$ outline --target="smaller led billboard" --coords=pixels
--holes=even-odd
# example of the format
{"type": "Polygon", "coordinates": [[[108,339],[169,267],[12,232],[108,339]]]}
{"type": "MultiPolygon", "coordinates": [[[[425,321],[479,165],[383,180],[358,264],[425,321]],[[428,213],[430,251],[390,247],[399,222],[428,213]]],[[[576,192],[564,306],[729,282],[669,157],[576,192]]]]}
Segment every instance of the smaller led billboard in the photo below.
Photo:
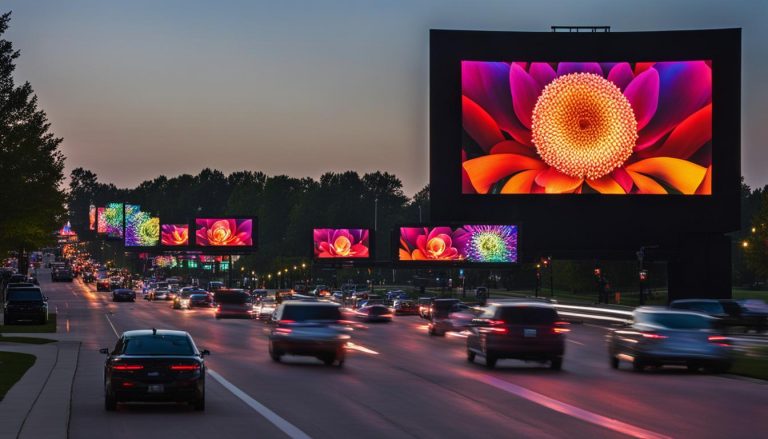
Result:
{"type": "Polygon", "coordinates": [[[105,207],[97,207],[97,233],[102,234],[107,234],[107,225],[105,213],[106,209],[105,207]]]}
{"type": "Polygon", "coordinates": [[[187,246],[189,242],[189,226],[186,224],[162,224],[161,229],[161,245],[166,246],[178,247],[181,246],[187,246]]]}
{"type": "Polygon", "coordinates": [[[253,219],[219,218],[197,218],[195,221],[195,245],[199,247],[251,247],[254,245],[253,232],[253,219]]]}
{"type": "Polygon", "coordinates": [[[158,245],[160,238],[160,233],[159,218],[155,217],[151,217],[149,213],[141,211],[139,205],[125,204],[125,247],[153,247],[158,245]]]}
{"type": "Polygon", "coordinates": [[[455,262],[480,263],[516,263],[518,259],[518,228],[514,225],[464,225],[460,226],[410,227],[399,227],[399,244],[398,261],[405,262],[450,263],[455,262]]]}
{"type": "Polygon", "coordinates": [[[122,239],[124,235],[123,233],[124,221],[124,210],[123,203],[108,203],[103,213],[103,216],[106,227],[106,232],[107,238],[118,239],[122,239]]]}
{"type": "Polygon", "coordinates": [[[96,230],[96,221],[97,211],[95,206],[94,205],[90,205],[89,210],[89,230],[93,231],[96,230]]]}
{"type": "Polygon", "coordinates": [[[314,258],[322,260],[329,259],[368,259],[372,256],[370,249],[370,229],[332,228],[315,228],[313,231],[313,238],[314,258]]]}

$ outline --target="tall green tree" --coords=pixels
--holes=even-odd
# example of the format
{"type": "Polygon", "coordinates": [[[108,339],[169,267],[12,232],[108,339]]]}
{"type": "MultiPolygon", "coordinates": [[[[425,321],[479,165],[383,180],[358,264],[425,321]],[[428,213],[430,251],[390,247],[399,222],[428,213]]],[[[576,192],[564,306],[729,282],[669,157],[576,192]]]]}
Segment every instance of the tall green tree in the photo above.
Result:
{"type": "Polygon", "coordinates": [[[752,219],[751,227],[747,231],[747,239],[743,241],[743,249],[747,267],[758,277],[764,279],[768,278],[768,193],[763,192],[761,198],[761,203],[759,209],[752,219]]]}
{"type": "MultiPolygon", "coordinates": [[[[4,255],[8,250],[27,251],[52,243],[53,233],[64,222],[65,210],[65,194],[62,189],[64,157],[58,148],[62,140],[50,132],[50,124],[44,111],[38,108],[38,101],[30,84],[26,82],[17,87],[14,80],[15,61],[20,54],[7,39],[0,39],[0,189],[0,255],[4,255]]],[[[0,16],[0,38],[8,28],[11,16],[10,12],[0,16]]]]}

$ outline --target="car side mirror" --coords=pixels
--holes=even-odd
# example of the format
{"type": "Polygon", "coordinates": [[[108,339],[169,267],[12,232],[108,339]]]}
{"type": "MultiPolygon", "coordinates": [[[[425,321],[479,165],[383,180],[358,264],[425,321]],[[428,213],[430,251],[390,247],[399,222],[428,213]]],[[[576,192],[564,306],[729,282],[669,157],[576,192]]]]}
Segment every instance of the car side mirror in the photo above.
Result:
{"type": "Polygon", "coordinates": [[[200,356],[202,357],[211,355],[210,351],[206,349],[205,349],[200,352],[200,356]]]}
{"type": "Polygon", "coordinates": [[[48,301],[48,297],[47,296],[43,296],[43,300],[46,301],[48,301]]]}
{"type": "Polygon", "coordinates": [[[107,355],[109,355],[109,348],[101,348],[100,350],[99,348],[99,353],[107,355]]]}

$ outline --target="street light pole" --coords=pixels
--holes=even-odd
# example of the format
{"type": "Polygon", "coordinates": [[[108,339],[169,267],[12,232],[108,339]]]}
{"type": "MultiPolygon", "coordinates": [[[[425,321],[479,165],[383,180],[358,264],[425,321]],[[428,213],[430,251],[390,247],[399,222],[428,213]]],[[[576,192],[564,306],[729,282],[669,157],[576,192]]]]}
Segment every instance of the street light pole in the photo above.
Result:
{"type": "Polygon", "coordinates": [[[378,197],[375,197],[374,202],[374,230],[376,233],[377,229],[377,217],[378,207],[377,209],[378,203],[378,197]]]}

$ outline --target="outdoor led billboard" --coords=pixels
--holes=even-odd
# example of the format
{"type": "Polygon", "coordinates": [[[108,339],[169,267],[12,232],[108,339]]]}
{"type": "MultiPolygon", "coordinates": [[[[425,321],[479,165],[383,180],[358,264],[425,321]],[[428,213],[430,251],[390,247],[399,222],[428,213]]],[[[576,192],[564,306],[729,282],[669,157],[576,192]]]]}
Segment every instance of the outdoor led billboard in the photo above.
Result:
{"type": "Polygon", "coordinates": [[[741,29],[645,32],[501,32],[434,30],[430,31],[430,220],[446,223],[523,223],[526,234],[524,255],[594,253],[594,249],[633,255],[641,246],[658,245],[671,250],[681,233],[723,234],[739,228],[740,155],[741,29]]]}
{"type": "Polygon", "coordinates": [[[178,247],[187,246],[189,243],[189,225],[185,224],[161,224],[161,246],[178,247]]]}
{"type": "Polygon", "coordinates": [[[140,206],[131,204],[125,204],[125,247],[154,247],[158,245],[160,238],[160,229],[159,218],[153,217],[147,212],[141,211],[140,206]]]}
{"type": "Polygon", "coordinates": [[[397,261],[401,263],[454,264],[468,263],[473,264],[508,264],[518,262],[518,227],[514,225],[461,225],[459,226],[403,226],[399,228],[399,239],[397,261]]]}
{"type": "Polygon", "coordinates": [[[107,238],[116,239],[123,239],[124,215],[124,210],[123,203],[109,203],[104,210],[103,215],[107,238]]]}
{"type": "Polygon", "coordinates": [[[463,60],[461,64],[462,147],[461,154],[462,194],[557,194],[710,195],[712,191],[712,60],[631,62],[622,60],[607,62],[533,62],[523,60],[485,61],[463,60]]]}
{"type": "Polygon", "coordinates": [[[371,259],[373,255],[371,248],[372,242],[370,229],[362,228],[315,228],[313,231],[313,255],[316,260],[350,260],[371,259]]]}
{"type": "Polygon", "coordinates": [[[254,237],[255,228],[253,219],[239,218],[223,218],[195,218],[195,246],[199,247],[230,248],[244,248],[253,247],[255,242],[254,237]]]}
{"type": "Polygon", "coordinates": [[[96,230],[97,213],[97,209],[94,205],[90,205],[89,210],[89,230],[94,231],[96,230]]]}
{"type": "Polygon", "coordinates": [[[97,207],[97,233],[102,234],[107,234],[107,224],[105,215],[106,207],[97,207]]]}

